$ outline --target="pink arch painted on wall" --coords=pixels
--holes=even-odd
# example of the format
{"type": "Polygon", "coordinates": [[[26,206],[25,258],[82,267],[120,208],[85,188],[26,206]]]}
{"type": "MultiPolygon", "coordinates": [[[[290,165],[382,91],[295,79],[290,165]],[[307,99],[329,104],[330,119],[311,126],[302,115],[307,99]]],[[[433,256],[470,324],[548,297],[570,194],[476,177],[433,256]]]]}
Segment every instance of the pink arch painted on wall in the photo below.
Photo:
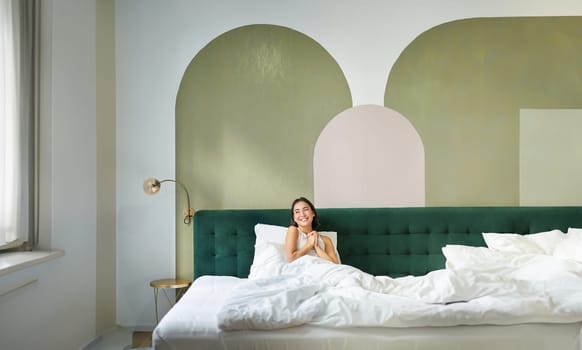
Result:
{"type": "Polygon", "coordinates": [[[409,121],[396,111],[378,105],[362,105],[343,111],[331,120],[321,133],[316,143],[314,153],[314,199],[316,207],[390,207],[425,206],[425,184],[424,149],[421,138],[409,121]]]}

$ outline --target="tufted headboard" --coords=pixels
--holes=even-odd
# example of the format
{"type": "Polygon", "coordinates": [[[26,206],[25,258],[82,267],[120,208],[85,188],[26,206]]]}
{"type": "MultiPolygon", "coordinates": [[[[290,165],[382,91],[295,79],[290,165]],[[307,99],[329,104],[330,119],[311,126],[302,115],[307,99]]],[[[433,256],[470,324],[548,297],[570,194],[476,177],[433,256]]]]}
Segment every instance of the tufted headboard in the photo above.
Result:
{"type": "MultiPolygon", "coordinates": [[[[446,261],[440,249],[447,244],[460,244],[476,246],[485,246],[481,232],[501,232],[527,234],[557,229],[567,232],[568,227],[582,227],[582,207],[424,207],[420,208],[333,208],[317,210],[321,225],[318,229],[322,231],[336,231],[338,235],[338,249],[343,263],[354,266],[375,275],[387,275],[395,277],[405,275],[421,275],[433,270],[443,268],[446,261]]],[[[194,219],[194,278],[204,275],[226,275],[247,277],[253,260],[255,239],[254,226],[258,223],[289,226],[291,209],[258,209],[254,210],[203,210],[196,212],[194,219]]]]}

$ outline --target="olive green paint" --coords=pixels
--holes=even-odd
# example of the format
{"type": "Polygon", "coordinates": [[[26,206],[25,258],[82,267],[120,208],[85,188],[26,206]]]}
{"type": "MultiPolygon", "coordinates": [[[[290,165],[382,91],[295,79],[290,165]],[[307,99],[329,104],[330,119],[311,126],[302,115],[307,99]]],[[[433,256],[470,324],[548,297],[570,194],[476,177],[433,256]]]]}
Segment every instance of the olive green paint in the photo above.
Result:
{"type": "Polygon", "coordinates": [[[409,119],[418,131],[425,145],[426,177],[426,206],[454,205],[519,205],[519,123],[520,109],[561,109],[582,107],[582,17],[538,17],[534,18],[485,18],[462,20],[440,25],[420,35],[402,53],[390,72],[385,93],[385,106],[397,110],[409,119]]]}
{"type": "MultiPolygon", "coordinates": [[[[352,102],[346,79],[334,59],[315,41],[292,29],[270,25],[250,25],[229,31],[214,39],[195,56],[185,71],[178,92],[176,104],[176,177],[189,188],[193,208],[198,209],[250,208],[287,208],[294,198],[303,195],[313,198],[313,152],[318,136],[330,119],[351,106],[352,102]]],[[[177,225],[177,277],[190,277],[193,271],[191,226],[181,224],[181,216],[177,225]]],[[[179,194],[177,208],[183,207],[184,198],[179,194]]]]}

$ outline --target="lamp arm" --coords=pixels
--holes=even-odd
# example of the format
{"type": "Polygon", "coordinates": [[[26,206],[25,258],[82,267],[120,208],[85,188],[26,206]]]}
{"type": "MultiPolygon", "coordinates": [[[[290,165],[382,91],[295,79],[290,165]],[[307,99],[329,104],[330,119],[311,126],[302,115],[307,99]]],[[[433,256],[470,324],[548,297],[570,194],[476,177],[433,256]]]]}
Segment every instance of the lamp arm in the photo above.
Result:
{"type": "Polygon", "coordinates": [[[165,179],[160,181],[160,184],[166,182],[173,182],[178,185],[185,191],[187,198],[187,213],[185,217],[184,218],[184,223],[189,225],[193,216],[192,210],[190,204],[190,198],[189,193],[187,189],[183,184],[176,180],[170,179],[165,179]]]}

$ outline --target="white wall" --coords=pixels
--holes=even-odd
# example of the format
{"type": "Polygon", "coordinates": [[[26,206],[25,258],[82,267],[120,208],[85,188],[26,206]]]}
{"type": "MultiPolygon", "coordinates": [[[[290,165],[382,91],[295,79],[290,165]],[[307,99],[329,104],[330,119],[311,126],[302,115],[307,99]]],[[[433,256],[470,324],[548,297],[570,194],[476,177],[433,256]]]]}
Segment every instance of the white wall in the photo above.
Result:
{"type": "Polygon", "coordinates": [[[118,0],[116,9],[117,99],[117,246],[118,255],[117,274],[118,322],[125,325],[151,325],[152,293],[147,282],[154,278],[175,276],[174,193],[172,189],[161,192],[157,197],[145,197],[140,184],[149,176],[173,178],[175,170],[174,116],[176,95],[183,72],[196,53],[214,38],[228,30],[247,24],[265,23],[286,26],[304,33],[317,41],[334,57],[345,74],[352,93],[354,105],[371,104],[383,105],[384,90],[390,69],[404,48],[419,34],[436,25],[457,19],[476,17],[582,15],[582,2],[578,0],[493,0],[471,1],[462,0],[420,1],[398,0],[277,0],[196,0],[118,0]]]}
{"type": "Polygon", "coordinates": [[[50,158],[50,164],[43,163],[43,184],[49,187],[42,190],[51,196],[43,199],[42,244],[66,251],[65,256],[48,262],[11,273],[0,277],[1,286],[11,287],[38,277],[37,282],[0,298],[0,349],[50,349],[59,350],[80,348],[95,336],[95,289],[96,181],[95,112],[95,0],[43,0],[43,36],[52,37],[48,47],[44,47],[42,62],[45,88],[42,115],[43,130],[42,153],[50,158]]]}

